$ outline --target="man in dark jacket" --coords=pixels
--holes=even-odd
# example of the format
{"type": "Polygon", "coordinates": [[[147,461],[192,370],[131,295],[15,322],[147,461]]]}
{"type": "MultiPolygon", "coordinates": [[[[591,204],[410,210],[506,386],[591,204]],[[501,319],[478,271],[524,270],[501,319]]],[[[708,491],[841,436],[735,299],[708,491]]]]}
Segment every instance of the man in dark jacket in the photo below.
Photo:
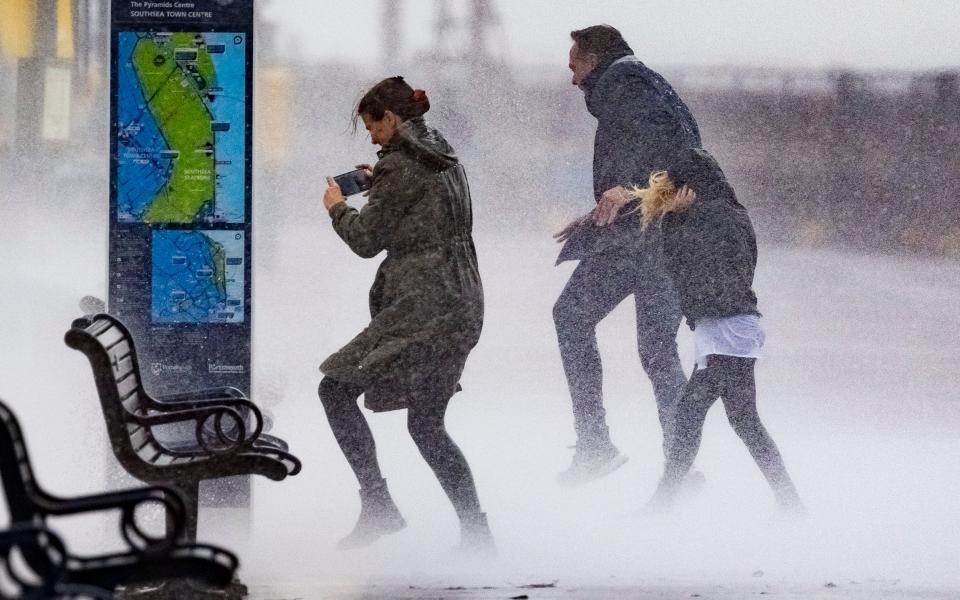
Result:
{"type": "Polygon", "coordinates": [[[629,295],[635,297],[638,344],[641,362],[653,386],[666,447],[669,441],[673,409],[686,383],[675,343],[681,315],[675,292],[664,269],[661,242],[654,228],[642,233],[637,214],[619,214],[630,200],[626,187],[645,184],[651,173],[668,167],[679,150],[700,145],[699,129],[694,117],[666,80],[639,61],[618,30],[608,25],[598,25],[570,33],[574,43],[569,54],[572,83],[583,90],[588,111],[598,120],[595,142],[593,172],[597,208],[557,234],[557,240],[565,243],[557,262],[579,259],[579,263],[553,309],[560,350],[573,404],[577,444],[572,466],[560,475],[560,482],[570,484],[585,482],[613,471],[627,460],[610,441],[602,396],[602,369],[595,336],[595,326],[629,295]]]}

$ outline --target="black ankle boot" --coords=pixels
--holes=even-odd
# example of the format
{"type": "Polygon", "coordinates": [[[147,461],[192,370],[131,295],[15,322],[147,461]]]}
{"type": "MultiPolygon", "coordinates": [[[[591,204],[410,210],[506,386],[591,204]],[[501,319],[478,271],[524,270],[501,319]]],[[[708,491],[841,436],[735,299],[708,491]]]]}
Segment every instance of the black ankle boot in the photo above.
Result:
{"type": "Polygon", "coordinates": [[[371,544],[384,535],[402,530],[406,525],[388,490],[385,480],[381,479],[378,484],[369,488],[361,488],[359,492],[361,501],[361,511],[357,522],[352,532],[338,542],[337,546],[340,550],[364,547],[371,544]]]}
{"type": "Polygon", "coordinates": [[[481,512],[473,516],[461,519],[461,541],[457,550],[464,555],[490,559],[495,558],[498,554],[495,542],[488,524],[486,513],[481,512]]]}

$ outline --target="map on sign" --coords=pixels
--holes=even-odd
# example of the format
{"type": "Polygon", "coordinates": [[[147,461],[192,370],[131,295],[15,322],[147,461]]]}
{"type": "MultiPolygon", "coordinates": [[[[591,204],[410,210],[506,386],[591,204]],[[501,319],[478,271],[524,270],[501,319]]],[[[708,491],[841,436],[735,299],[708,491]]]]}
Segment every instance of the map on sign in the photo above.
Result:
{"type": "Polygon", "coordinates": [[[152,316],[154,323],[237,323],[244,321],[244,233],[240,231],[221,231],[162,230],[152,232],[152,316]]]}
{"type": "Polygon", "coordinates": [[[117,220],[121,222],[152,223],[243,223],[245,215],[246,34],[217,32],[217,33],[119,32],[118,37],[117,76],[117,220]]]}

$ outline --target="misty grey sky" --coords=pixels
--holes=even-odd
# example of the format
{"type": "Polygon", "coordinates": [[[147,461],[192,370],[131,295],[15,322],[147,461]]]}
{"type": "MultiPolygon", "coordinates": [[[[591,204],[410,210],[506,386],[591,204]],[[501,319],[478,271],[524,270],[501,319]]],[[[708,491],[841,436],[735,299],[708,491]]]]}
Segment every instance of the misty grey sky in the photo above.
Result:
{"type": "MultiPolygon", "coordinates": [[[[652,64],[769,66],[810,68],[847,67],[862,69],[929,69],[960,66],[960,1],[948,0],[496,0],[502,30],[494,37],[506,58],[523,63],[559,63],[565,66],[569,30],[606,21],[620,29],[642,59],[652,64]]],[[[272,0],[264,15],[281,26],[281,47],[313,59],[356,61],[372,64],[381,55],[380,22],[381,0],[272,0]]],[[[402,21],[404,56],[432,45],[435,0],[400,0],[404,10],[402,21]]],[[[455,13],[464,13],[466,0],[448,0],[455,13]]]]}

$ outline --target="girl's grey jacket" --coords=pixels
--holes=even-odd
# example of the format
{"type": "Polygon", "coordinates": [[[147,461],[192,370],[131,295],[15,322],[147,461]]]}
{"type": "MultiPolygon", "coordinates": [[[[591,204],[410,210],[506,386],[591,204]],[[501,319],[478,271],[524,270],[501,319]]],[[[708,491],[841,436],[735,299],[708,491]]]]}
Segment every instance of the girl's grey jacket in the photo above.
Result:
{"type": "Polygon", "coordinates": [[[675,162],[668,170],[677,187],[688,186],[697,194],[693,205],[684,212],[666,214],[661,222],[663,249],[667,270],[679,295],[681,309],[692,330],[699,319],[730,317],[745,314],[760,315],[752,286],[757,259],[757,244],[753,226],[745,208],[741,205],[716,160],[706,150],[690,148],[681,152],[675,162]]]}
{"type": "Polygon", "coordinates": [[[387,251],[369,294],[371,323],[351,341],[324,361],[319,369],[331,378],[364,386],[366,407],[378,411],[401,409],[419,402],[444,401],[455,393],[468,353],[477,344],[483,323],[483,292],[472,235],[472,212],[470,192],[465,171],[444,137],[420,117],[405,121],[391,141],[379,152],[366,205],[359,211],[341,202],[330,209],[334,229],[356,254],[367,259],[387,251]]]}

